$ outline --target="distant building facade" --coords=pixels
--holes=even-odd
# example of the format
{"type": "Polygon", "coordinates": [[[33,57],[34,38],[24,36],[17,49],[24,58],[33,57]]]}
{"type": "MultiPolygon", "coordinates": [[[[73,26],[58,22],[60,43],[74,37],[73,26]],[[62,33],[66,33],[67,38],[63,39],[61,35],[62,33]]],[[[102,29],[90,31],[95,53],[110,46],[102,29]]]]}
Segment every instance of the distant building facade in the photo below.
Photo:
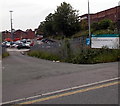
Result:
{"type": "MultiPolygon", "coordinates": [[[[109,19],[116,23],[120,20],[120,6],[117,6],[112,8],[99,12],[94,14],[90,14],[91,23],[95,22],[99,22],[101,20],[105,19],[109,19]]],[[[80,16],[81,20],[88,20],[88,14],[83,14],[85,15],[80,16]]]]}
{"type": "MultiPolygon", "coordinates": [[[[14,40],[16,38],[24,39],[22,38],[33,39],[35,38],[35,32],[30,29],[25,30],[27,31],[17,30],[13,32],[13,36],[14,40]]],[[[2,38],[3,40],[7,38],[12,38],[11,33],[12,32],[7,31],[3,31],[2,34],[2,38]]]]}

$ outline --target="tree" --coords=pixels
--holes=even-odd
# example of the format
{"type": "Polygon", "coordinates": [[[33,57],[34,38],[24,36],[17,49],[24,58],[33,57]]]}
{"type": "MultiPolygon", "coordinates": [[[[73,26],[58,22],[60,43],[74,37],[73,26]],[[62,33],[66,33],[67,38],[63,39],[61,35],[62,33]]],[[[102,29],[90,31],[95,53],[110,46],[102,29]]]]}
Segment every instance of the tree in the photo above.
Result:
{"type": "Polygon", "coordinates": [[[50,36],[51,35],[55,34],[54,31],[55,33],[54,28],[54,24],[53,26],[54,22],[54,18],[52,13],[50,13],[45,19],[46,21],[45,22],[44,29],[46,34],[50,36]]]}
{"type": "Polygon", "coordinates": [[[41,23],[38,29],[42,30],[46,35],[60,35],[68,37],[74,34],[80,30],[80,23],[78,13],[78,11],[73,9],[71,5],[66,3],[67,2],[63,2],[62,4],[61,2],[61,5],[57,7],[57,9],[54,14],[50,13],[45,19],[45,21],[41,23]]]}
{"type": "Polygon", "coordinates": [[[42,21],[38,27],[37,32],[36,34],[39,35],[42,33],[43,34],[44,33],[44,29],[45,21],[43,21],[43,23],[42,21]]]}
{"type": "Polygon", "coordinates": [[[105,29],[115,30],[116,26],[116,24],[109,19],[105,19],[101,20],[102,21],[92,23],[92,25],[91,26],[94,31],[101,30],[107,30],[105,29]]]}
{"type": "Polygon", "coordinates": [[[88,22],[85,20],[81,20],[80,24],[81,28],[81,30],[87,30],[88,28],[88,22]]]}
{"type": "Polygon", "coordinates": [[[62,4],[56,8],[58,9],[55,11],[54,19],[55,23],[55,27],[57,32],[66,36],[70,36],[75,33],[79,31],[80,29],[80,24],[79,17],[77,13],[78,13],[78,11],[73,9],[71,5],[66,3],[67,2],[62,2],[64,3],[60,3],[62,4]]]}

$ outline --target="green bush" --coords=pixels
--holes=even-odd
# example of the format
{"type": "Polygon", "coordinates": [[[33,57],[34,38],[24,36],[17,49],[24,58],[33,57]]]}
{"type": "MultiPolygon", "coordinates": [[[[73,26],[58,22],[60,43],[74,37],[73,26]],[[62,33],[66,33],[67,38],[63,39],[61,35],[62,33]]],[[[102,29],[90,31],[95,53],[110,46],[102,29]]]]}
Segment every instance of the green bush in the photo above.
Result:
{"type": "Polygon", "coordinates": [[[92,59],[97,63],[103,63],[110,62],[119,61],[120,54],[120,50],[104,49],[101,49],[100,53],[98,53],[100,54],[96,56],[92,59]]]}
{"type": "Polygon", "coordinates": [[[92,49],[88,49],[90,48],[82,50],[81,49],[80,53],[73,58],[73,63],[77,64],[75,63],[79,64],[83,64],[94,63],[94,62],[92,58],[97,55],[97,51],[96,51],[92,49]]]}
{"type": "Polygon", "coordinates": [[[73,58],[72,63],[79,64],[86,64],[101,63],[112,62],[119,61],[120,55],[120,50],[107,49],[103,48],[101,49],[89,49],[83,50],[77,55],[73,58]]]}

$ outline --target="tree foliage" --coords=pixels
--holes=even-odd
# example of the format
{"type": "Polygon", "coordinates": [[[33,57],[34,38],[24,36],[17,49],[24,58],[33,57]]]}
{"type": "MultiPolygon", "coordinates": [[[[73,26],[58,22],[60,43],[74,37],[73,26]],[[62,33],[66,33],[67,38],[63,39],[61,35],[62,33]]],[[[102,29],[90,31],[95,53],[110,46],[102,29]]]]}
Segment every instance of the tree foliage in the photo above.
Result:
{"type": "Polygon", "coordinates": [[[112,21],[108,19],[103,19],[105,20],[102,20],[98,23],[101,30],[102,29],[108,29],[112,23],[112,21]]]}
{"type": "Polygon", "coordinates": [[[45,35],[57,35],[70,36],[79,31],[80,29],[80,23],[78,13],[78,11],[73,9],[71,5],[65,2],[64,2],[59,6],[58,6],[54,14],[50,13],[45,19],[45,21],[40,24],[38,28],[39,30],[43,31],[45,35]]]}
{"type": "Polygon", "coordinates": [[[94,29],[92,30],[96,30],[94,31],[98,30],[111,29],[112,29],[116,28],[115,27],[114,23],[109,19],[104,19],[98,22],[95,22],[90,26],[94,29]]]}
{"type": "Polygon", "coordinates": [[[88,30],[88,22],[85,20],[81,20],[80,24],[81,28],[81,30],[88,30]]]}

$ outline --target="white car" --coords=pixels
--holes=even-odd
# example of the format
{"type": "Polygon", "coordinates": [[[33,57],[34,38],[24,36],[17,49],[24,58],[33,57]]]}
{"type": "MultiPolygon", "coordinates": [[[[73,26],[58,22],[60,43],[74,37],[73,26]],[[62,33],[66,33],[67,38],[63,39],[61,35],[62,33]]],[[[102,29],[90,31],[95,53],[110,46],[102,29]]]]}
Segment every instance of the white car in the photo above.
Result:
{"type": "Polygon", "coordinates": [[[5,46],[6,44],[6,47],[11,47],[11,42],[6,42],[5,46]]]}
{"type": "Polygon", "coordinates": [[[30,48],[31,41],[26,41],[25,46],[29,46],[30,48]]]}

